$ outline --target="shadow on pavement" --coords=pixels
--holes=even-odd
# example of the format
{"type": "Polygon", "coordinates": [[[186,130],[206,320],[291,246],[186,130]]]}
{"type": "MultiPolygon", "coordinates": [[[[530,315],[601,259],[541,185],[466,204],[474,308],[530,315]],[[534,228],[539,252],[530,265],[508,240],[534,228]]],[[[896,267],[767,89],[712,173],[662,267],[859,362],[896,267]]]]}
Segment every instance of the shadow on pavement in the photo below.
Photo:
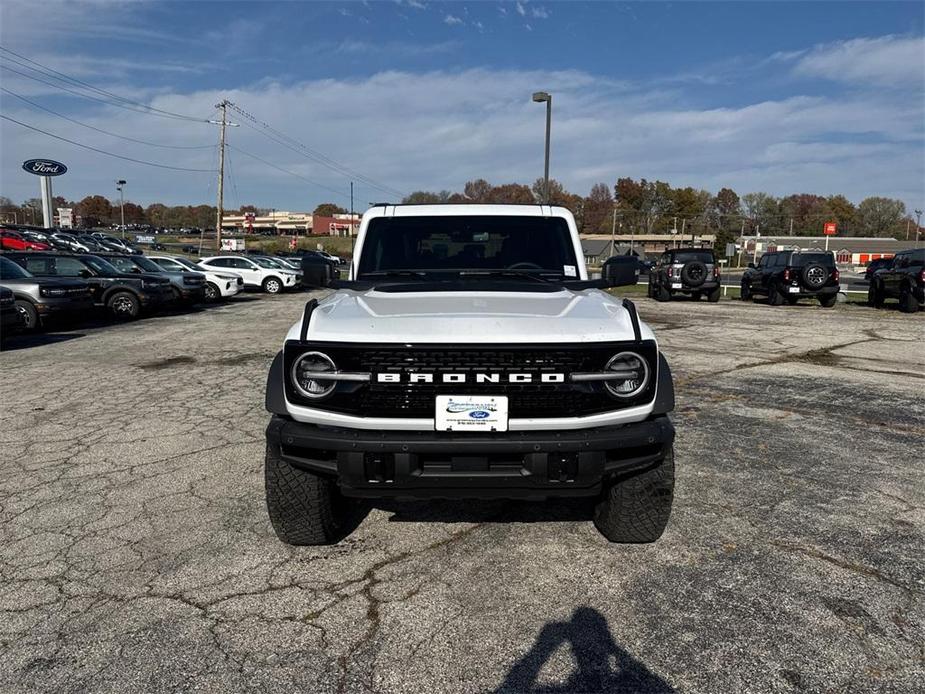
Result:
{"type": "Polygon", "coordinates": [[[595,609],[586,606],[577,608],[568,622],[550,622],[543,627],[530,651],[513,666],[494,694],[572,694],[599,692],[635,694],[665,694],[676,691],[671,685],[617,645],[610,631],[605,617],[595,609]],[[537,680],[543,666],[562,645],[569,645],[576,668],[564,682],[538,684],[537,680]]]}
{"type": "Polygon", "coordinates": [[[0,351],[12,351],[34,347],[54,344],[84,337],[86,333],[43,333],[25,333],[4,337],[2,344],[0,344],[0,351]]]}
{"type": "Polygon", "coordinates": [[[593,519],[593,498],[588,498],[574,499],[551,499],[545,502],[535,502],[504,500],[465,500],[401,501],[377,500],[373,503],[375,507],[392,513],[388,522],[495,523],[515,523],[589,521],[593,519]]]}

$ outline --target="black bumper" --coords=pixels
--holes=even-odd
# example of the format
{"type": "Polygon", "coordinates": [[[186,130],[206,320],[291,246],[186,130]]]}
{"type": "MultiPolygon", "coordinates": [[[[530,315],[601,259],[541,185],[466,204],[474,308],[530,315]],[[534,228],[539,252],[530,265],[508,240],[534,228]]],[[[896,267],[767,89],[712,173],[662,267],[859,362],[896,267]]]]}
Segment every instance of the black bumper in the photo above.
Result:
{"type": "Polygon", "coordinates": [[[536,499],[570,496],[593,496],[601,491],[604,480],[649,467],[661,460],[673,444],[675,430],[667,416],[661,415],[639,423],[572,431],[494,433],[484,435],[405,431],[388,432],[330,428],[296,422],[286,417],[274,415],[266,431],[268,445],[279,446],[282,458],[294,466],[335,479],[345,495],[374,498],[501,498],[536,499]]]}

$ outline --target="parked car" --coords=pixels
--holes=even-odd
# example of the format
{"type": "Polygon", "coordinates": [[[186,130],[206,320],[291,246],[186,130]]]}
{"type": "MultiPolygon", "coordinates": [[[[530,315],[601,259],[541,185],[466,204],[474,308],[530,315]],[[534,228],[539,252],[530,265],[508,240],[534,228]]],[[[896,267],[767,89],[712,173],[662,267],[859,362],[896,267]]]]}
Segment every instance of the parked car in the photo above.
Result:
{"type": "Polygon", "coordinates": [[[868,301],[871,306],[881,307],[886,299],[898,299],[900,310],[907,313],[917,312],[921,304],[925,303],[925,249],[912,249],[897,253],[888,267],[877,270],[874,274],[869,288],[868,301]]]}
{"type": "Polygon", "coordinates": [[[0,248],[7,250],[47,250],[51,247],[48,244],[30,240],[21,235],[20,233],[6,229],[0,229],[0,248]]]}
{"type": "MultiPolygon", "coordinates": [[[[696,248],[667,249],[649,270],[649,279],[648,296],[659,301],[667,301],[677,294],[688,294],[696,301],[706,294],[709,302],[718,302],[721,291],[721,281],[720,270],[712,250],[696,248]]],[[[637,258],[637,263],[641,268],[642,264],[637,258]]]]}
{"type": "Polygon", "coordinates": [[[22,315],[17,309],[15,303],[15,297],[12,291],[6,287],[0,286],[0,339],[3,339],[14,333],[19,332],[24,326],[24,321],[22,315]]]}
{"type": "Polygon", "coordinates": [[[95,305],[105,309],[118,320],[131,320],[140,316],[142,311],[155,309],[174,299],[170,281],[162,275],[143,273],[139,274],[121,272],[104,259],[90,254],[70,254],[30,252],[26,253],[8,253],[6,256],[36,276],[45,277],[64,277],[84,279],[90,286],[95,305]]]}
{"type": "Polygon", "coordinates": [[[287,288],[294,288],[300,285],[302,275],[297,271],[282,269],[260,257],[252,258],[234,255],[225,255],[204,258],[198,263],[199,267],[209,270],[216,271],[230,270],[242,277],[245,286],[260,288],[267,293],[275,294],[287,288]]]}
{"type": "Polygon", "coordinates": [[[822,306],[828,308],[835,305],[839,288],[839,271],[836,266],[834,256],[831,252],[811,251],[807,252],[793,251],[777,251],[763,254],[758,264],[749,263],[741,280],[741,300],[750,300],[756,295],[766,295],[770,305],[777,306],[786,302],[794,306],[800,298],[813,298],[818,300],[822,306]]]}
{"type": "Polygon", "coordinates": [[[205,290],[205,301],[213,302],[234,296],[243,290],[244,284],[243,278],[239,275],[229,271],[223,272],[217,272],[197,266],[188,259],[184,257],[154,255],[146,257],[168,272],[198,272],[204,274],[206,281],[205,290]]]}
{"type": "Polygon", "coordinates": [[[873,277],[874,273],[878,270],[889,267],[892,263],[892,257],[888,258],[878,258],[871,261],[866,266],[863,279],[869,283],[873,277]]]}
{"type": "Polygon", "coordinates": [[[104,234],[100,232],[96,232],[91,234],[103,247],[112,251],[129,253],[130,254],[142,254],[142,251],[123,239],[110,235],[104,234]]]}
{"type": "Polygon", "coordinates": [[[79,279],[40,277],[35,276],[22,267],[5,256],[0,256],[0,283],[13,292],[15,307],[22,317],[23,327],[27,330],[41,329],[52,317],[63,317],[72,318],[85,313],[94,307],[91,290],[87,282],[79,279]]]}
{"type": "Polygon", "coordinates": [[[171,271],[167,270],[158,264],[143,256],[121,254],[102,256],[120,271],[128,273],[148,273],[162,275],[170,281],[175,301],[179,304],[193,304],[201,302],[205,299],[205,290],[206,282],[205,275],[200,271],[191,271],[187,270],[171,271]]]}
{"type": "Polygon", "coordinates": [[[82,253],[91,251],[90,246],[83,242],[74,235],[63,232],[54,232],[51,237],[58,241],[68,250],[73,252],[82,253]]]}
{"type": "Polygon", "coordinates": [[[185,245],[181,248],[182,252],[192,255],[199,255],[199,249],[197,246],[189,245],[185,245]]]}

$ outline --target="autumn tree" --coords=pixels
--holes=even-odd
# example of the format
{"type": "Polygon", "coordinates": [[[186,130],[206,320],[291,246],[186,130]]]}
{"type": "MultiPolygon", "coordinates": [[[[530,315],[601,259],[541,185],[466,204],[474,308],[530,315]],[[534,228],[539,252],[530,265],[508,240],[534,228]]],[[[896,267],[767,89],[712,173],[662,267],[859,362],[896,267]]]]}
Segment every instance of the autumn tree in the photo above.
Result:
{"type": "Polygon", "coordinates": [[[893,236],[899,233],[906,210],[903,201],[882,197],[868,197],[858,205],[857,214],[863,235],[867,236],[888,237],[893,236]]]}
{"type": "Polygon", "coordinates": [[[336,214],[342,214],[347,212],[347,210],[333,203],[320,203],[315,209],[313,213],[314,216],[328,217],[332,217],[336,214]]]}
{"type": "Polygon", "coordinates": [[[844,195],[833,195],[827,198],[823,206],[823,212],[826,221],[836,221],[839,233],[846,235],[858,235],[860,228],[857,224],[857,209],[844,195]]]}
{"type": "Polygon", "coordinates": [[[824,207],[826,200],[820,195],[802,193],[788,196],[780,201],[779,233],[789,233],[791,221],[792,220],[794,235],[809,236],[821,235],[824,218],[824,207]]]}
{"type": "Polygon", "coordinates": [[[466,183],[464,187],[463,194],[469,202],[478,203],[488,203],[492,187],[485,179],[476,179],[466,183]]]}
{"type": "Polygon", "coordinates": [[[604,233],[609,231],[614,203],[609,186],[603,183],[598,183],[592,186],[590,193],[584,200],[584,232],[589,233],[604,233]]]}
{"type": "Polygon", "coordinates": [[[97,195],[84,197],[77,205],[76,213],[81,219],[83,226],[97,226],[110,224],[113,218],[112,214],[113,210],[111,202],[103,196],[97,195]]]}
{"type": "Polygon", "coordinates": [[[491,203],[502,204],[535,204],[534,194],[529,187],[523,184],[514,183],[510,183],[493,187],[489,195],[489,199],[491,203]]]}
{"type": "Polygon", "coordinates": [[[427,191],[415,191],[403,198],[402,203],[405,204],[433,204],[442,202],[439,193],[427,191]]]}

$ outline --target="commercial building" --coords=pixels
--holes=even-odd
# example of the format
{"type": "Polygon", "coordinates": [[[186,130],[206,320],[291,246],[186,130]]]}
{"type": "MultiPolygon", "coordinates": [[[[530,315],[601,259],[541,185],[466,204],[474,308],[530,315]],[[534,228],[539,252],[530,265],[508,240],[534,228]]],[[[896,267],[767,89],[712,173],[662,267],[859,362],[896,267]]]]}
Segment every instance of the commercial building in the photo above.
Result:
{"type": "Polygon", "coordinates": [[[778,250],[823,251],[827,249],[834,253],[838,264],[861,267],[875,259],[892,257],[896,252],[913,247],[916,242],[891,238],[873,237],[856,237],[820,236],[806,237],[782,236],[762,236],[758,237],[754,236],[743,236],[738,239],[742,253],[750,258],[778,250]]]}
{"type": "Polygon", "coordinates": [[[359,227],[360,214],[354,214],[351,221],[351,214],[337,214],[332,217],[315,216],[307,212],[274,211],[265,214],[247,213],[224,214],[222,223],[223,229],[245,233],[266,233],[284,235],[305,235],[309,234],[320,235],[350,236],[355,234],[359,227]]]}
{"type": "Polygon", "coordinates": [[[596,257],[620,254],[620,248],[631,249],[632,253],[640,255],[657,255],[669,249],[683,247],[712,248],[715,242],[715,235],[711,234],[669,234],[582,234],[581,238],[586,258],[596,257]]]}

